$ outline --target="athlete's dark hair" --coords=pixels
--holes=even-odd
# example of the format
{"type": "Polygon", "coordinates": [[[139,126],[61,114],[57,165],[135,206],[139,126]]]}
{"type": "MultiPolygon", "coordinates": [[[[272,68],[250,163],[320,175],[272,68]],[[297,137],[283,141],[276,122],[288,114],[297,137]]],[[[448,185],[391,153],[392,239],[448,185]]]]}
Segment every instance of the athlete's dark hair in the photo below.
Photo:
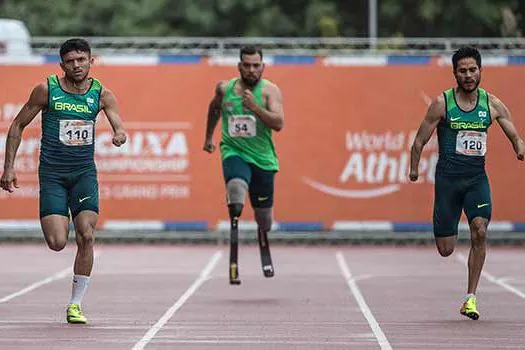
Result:
{"type": "Polygon", "coordinates": [[[262,60],[263,56],[263,53],[261,48],[257,46],[250,45],[248,46],[243,46],[240,50],[240,57],[241,61],[243,59],[243,55],[250,55],[259,54],[262,60]]]}
{"type": "Polygon", "coordinates": [[[453,70],[456,71],[458,64],[459,60],[466,58],[473,58],[475,59],[479,69],[482,65],[481,60],[481,54],[476,48],[467,46],[468,47],[461,47],[460,49],[456,50],[452,58],[453,70]]]}
{"type": "Polygon", "coordinates": [[[60,58],[62,59],[64,55],[72,51],[74,51],[87,52],[90,56],[91,54],[91,48],[89,44],[85,39],[77,38],[67,39],[61,46],[60,49],[60,58]]]}

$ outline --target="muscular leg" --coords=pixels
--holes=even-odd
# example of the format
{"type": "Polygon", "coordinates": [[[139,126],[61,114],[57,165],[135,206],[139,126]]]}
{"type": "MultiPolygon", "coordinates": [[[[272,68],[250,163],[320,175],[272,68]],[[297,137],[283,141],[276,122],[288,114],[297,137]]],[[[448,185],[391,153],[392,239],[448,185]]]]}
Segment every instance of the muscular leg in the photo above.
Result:
{"type": "Polygon", "coordinates": [[[72,291],[70,303],[67,313],[67,319],[69,323],[78,323],[85,324],[87,320],[81,309],[82,300],[88,288],[93,265],[93,257],[94,233],[98,218],[98,183],[96,175],[96,170],[93,166],[81,172],[77,173],[72,181],[74,183],[70,190],[69,199],[69,206],[73,215],[73,220],[75,228],[75,234],[77,249],[74,265],[74,274],[72,284],[72,291]]]}
{"type": "Polygon", "coordinates": [[[53,214],[51,215],[46,215],[40,219],[41,225],[47,245],[52,250],[57,251],[61,251],[66,245],[68,240],[69,226],[69,217],[61,215],[53,214]]]}
{"type": "Polygon", "coordinates": [[[441,256],[446,257],[450,256],[453,252],[455,248],[457,237],[459,220],[462,212],[463,201],[463,193],[456,183],[449,178],[436,174],[435,180],[433,222],[433,227],[436,245],[438,251],[441,256]]]}
{"type": "Polygon", "coordinates": [[[492,208],[491,201],[490,187],[486,174],[480,174],[470,178],[466,181],[467,189],[467,193],[465,197],[464,206],[465,213],[469,221],[471,237],[471,245],[468,260],[468,277],[467,292],[464,303],[460,310],[461,314],[470,318],[476,321],[480,316],[476,303],[476,293],[480,277],[485,260],[486,254],[486,244],[487,228],[490,221],[492,208]]]}
{"type": "Polygon", "coordinates": [[[74,265],[74,273],[77,275],[90,276],[92,270],[93,260],[94,233],[98,218],[98,213],[88,210],[83,210],[74,219],[75,228],[76,234],[77,252],[74,265]]]}
{"type": "Polygon", "coordinates": [[[456,243],[457,235],[451,235],[453,236],[440,237],[436,237],[436,246],[438,251],[441,256],[446,257],[450,256],[453,252],[455,248],[456,243]]]}
{"type": "Polygon", "coordinates": [[[486,254],[486,241],[487,229],[489,220],[481,217],[476,217],[470,222],[471,240],[471,246],[468,259],[468,285],[467,294],[475,294],[485,260],[486,254]]]}
{"type": "MultiPolygon", "coordinates": [[[[98,217],[96,212],[88,210],[83,210],[74,219],[76,235],[77,251],[74,266],[74,274],[72,286],[72,293],[70,303],[70,305],[76,304],[80,306],[88,287],[93,264],[93,255],[94,233],[98,217]]],[[[81,324],[86,322],[77,322],[81,324]]]]}

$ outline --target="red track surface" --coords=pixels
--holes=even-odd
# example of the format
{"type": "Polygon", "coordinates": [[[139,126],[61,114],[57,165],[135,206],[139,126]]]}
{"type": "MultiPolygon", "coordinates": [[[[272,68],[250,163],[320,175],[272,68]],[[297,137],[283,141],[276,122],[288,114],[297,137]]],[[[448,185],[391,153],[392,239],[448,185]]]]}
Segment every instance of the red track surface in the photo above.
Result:
{"type": "Polygon", "coordinates": [[[432,247],[301,247],[275,246],[272,250],[276,273],[274,279],[264,279],[256,246],[240,246],[240,266],[241,286],[229,286],[227,279],[228,247],[196,246],[132,246],[98,245],[93,277],[83,305],[90,322],[87,326],[65,324],[65,308],[70,296],[73,246],[60,253],[53,253],[42,245],[18,245],[0,244],[0,349],[179,349],[496,349],[524,349],[525,309],[525,248],[490,248],[478,294],[478,304],[481,314],[480,321],[470,321],[458,313],[465,289],[467,269],[460,258],[468,253],[464,246],[448,259],[440,258],[432,247]],[[62,275],[42,285],[33,285],[62,271],[62,275]],[[353,277],[348,282],[344,276],[346,266],[353,277]],[[207,265],[210,275],[199,277],[207,265]],[[29,286],[36,288],[24,293],[23,289],[29,286]]]}

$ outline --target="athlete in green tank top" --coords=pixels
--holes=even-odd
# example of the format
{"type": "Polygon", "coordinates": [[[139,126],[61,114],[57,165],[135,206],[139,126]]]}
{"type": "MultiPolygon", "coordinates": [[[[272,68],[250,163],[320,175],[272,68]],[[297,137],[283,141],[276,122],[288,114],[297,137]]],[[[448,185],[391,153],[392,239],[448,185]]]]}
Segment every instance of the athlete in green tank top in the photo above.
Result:
{"type": "Polygon", "coordinates": [[[97,223],[99,210],[97,173],[93,158],[94,148],[94,125],[96,117],[100,110],[104,111],[114,131],[113,144],[118,147],[126,142],[126,137],[113,92],[101,86],[98,80],[89,77],[89,71],[93,60],[89,43],[82,39],[69,39],[63,43],[60,49],[61,67],[65,76],[50,76],[45,83],[37,85],[33,90],[28,100],[11,124],[7,138],[4,166],[4,171],[0,180],[0,187],[8,192],[12,192],[19,187],[14,166],[16,154],[21,141],[22,133],[26,126],[42,111],[42,132],[40,162],[38,175],[40,190],[39,200],[41,225],[48,247],[54,251],[59,251],[64,248],[68,240],[70,217],[72,217],[76,232],[77,252],[73,269],[74,273],[71,299],[66,312],[67,323],[88,323],[81,309],[81,302],[87,288],[93,264],[93,251],[94,231],[97,223]]]}
{"type": "Polygon", "coordinates": [[[485,170],[485,156],[487,149],[487,131],[493,121],[496,120],[512,144],[518,160],[524,161],[525,145],[515,128],[509,111],[502,101],[478,87],[481,79],[481,56],[477,49],[470,47],[463,47],[456,51],[452,58],[453,71],[457,82],[457,87],[447,90],[431,103],[414,140],[411,151],[410,181],[417,181],[419,172],[418,168],[422,150],[436,128],[439,146],[439,157],[435,177],[433,224],[436,243],[439,254],[445,257],[451,255],[455,248],[459,222],[462,212],[466,214],[470,228],[471,246],[469,254],[468,277],[465,299],[462,303],[459,313],[476,321],[480,316],[477,306],[476,292],[486,255],[486,235],[492,212],[492,203],[489,182],[485,170]]]}
{"type": "Polygon", "coordinates": [[[445,175],[459,175],[468,176],[485,172],[485,155],[487,148],[487,132],[492,122],[489,107],[489,98],[488,94],[484,89],[478,88],[477,93],[477,99],[473,108],[467,111],[461,108],[457,103],[455,89],[451,88],[442,93],[446,111],[444,119],[440,121],[437,127],[437,132],[439,148],[439,158],[436,169],[437,173],[445,175]]]}
{"type": "Polygon", "coordinates": [[[102,86],[97,79],[91,78],[88,90],[82,94],[66,92],[60,85],[58,76],[52,75],[47,78],[48,90],[48,103],[42,114],[42,131],[40,165],[46,167],[71,169],[75,170],[80,167],[94,165],[94,155],[95,123],[100,107],[100,98],[102,86]]]}
{"type": "MultiPolygon", "coordinates": [[[[255,165],[264,170],[279,170],[278,160],[274,145],[272,138],[272,129],[264,124],[252,111],[246,109],[243,104],[243,100],[241,95],[236,94],[235,87],[240,79],[236,78],[230,80],[226,86],[221,108],[222,124],[222,140],[220,145],[222,160],[232,156],[239,156],[247,162],[255,165]]],[[[269,81],[261,79],[252,91],[254,99],[258,106],[265,108],[265,103],[262,94],[263,88],[269,81]]]]}
{"type": "Polygon", "coordinates": [[[275,83],[262,79],[264,68],[262,49],[250,46],[241,48],[238,69],[241,77],[222,82],[217,85],[214,97],[209,106],[205,140],[203,150],[210,153],[216,149],[213,140],[213,132],[222,115],[222,137],[220,145],[222,157],[223,176],[226,183],[226,194],[230,220],[230,258],[229,275],[231,284],[240,284],[237,259],[238,243],[238,222],[243,209],[246,195],[248,192],[257,224],[262,267],[265,277],[272,277],[274,273],[268,242],[267,233],[271,228],[275,173],[279,170],[279,164],[272,137],[272,132],[281,130],[284,123],[284,115],[281,92],[275,83]]]}

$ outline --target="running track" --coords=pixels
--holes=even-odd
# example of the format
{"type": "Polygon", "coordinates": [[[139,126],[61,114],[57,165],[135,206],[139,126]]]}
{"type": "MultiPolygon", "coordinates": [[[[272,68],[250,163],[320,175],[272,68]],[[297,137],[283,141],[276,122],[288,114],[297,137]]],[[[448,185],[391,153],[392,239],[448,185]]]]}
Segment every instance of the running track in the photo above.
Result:
{"type": "Polygon", "coordinates": [[[478,294],[478,306],[482,314],[479,321],[468,320],[458,313],[465,287],[466,271],[464,260],[468,250],[463,246],[449,259],[440,258],[433,247],[383,247],[350,246],[328,247],[304,246],[275,246],[272,250],[276,273],[273,279],[263,278],[256,246],[240,246],[241,287],[227,284],[228,246],[124,245],[98,245],[93,278],[83,305],[90,322],[87,326],[65,324],[65,307],[70,295],[71,264],[74,256],[73,244],[60,253],[53,253],[42,244],[1,244],[0,252],[0,349],[280,349],[524,349],[525,309],[525,248],[490,247],[478,294]]]}

